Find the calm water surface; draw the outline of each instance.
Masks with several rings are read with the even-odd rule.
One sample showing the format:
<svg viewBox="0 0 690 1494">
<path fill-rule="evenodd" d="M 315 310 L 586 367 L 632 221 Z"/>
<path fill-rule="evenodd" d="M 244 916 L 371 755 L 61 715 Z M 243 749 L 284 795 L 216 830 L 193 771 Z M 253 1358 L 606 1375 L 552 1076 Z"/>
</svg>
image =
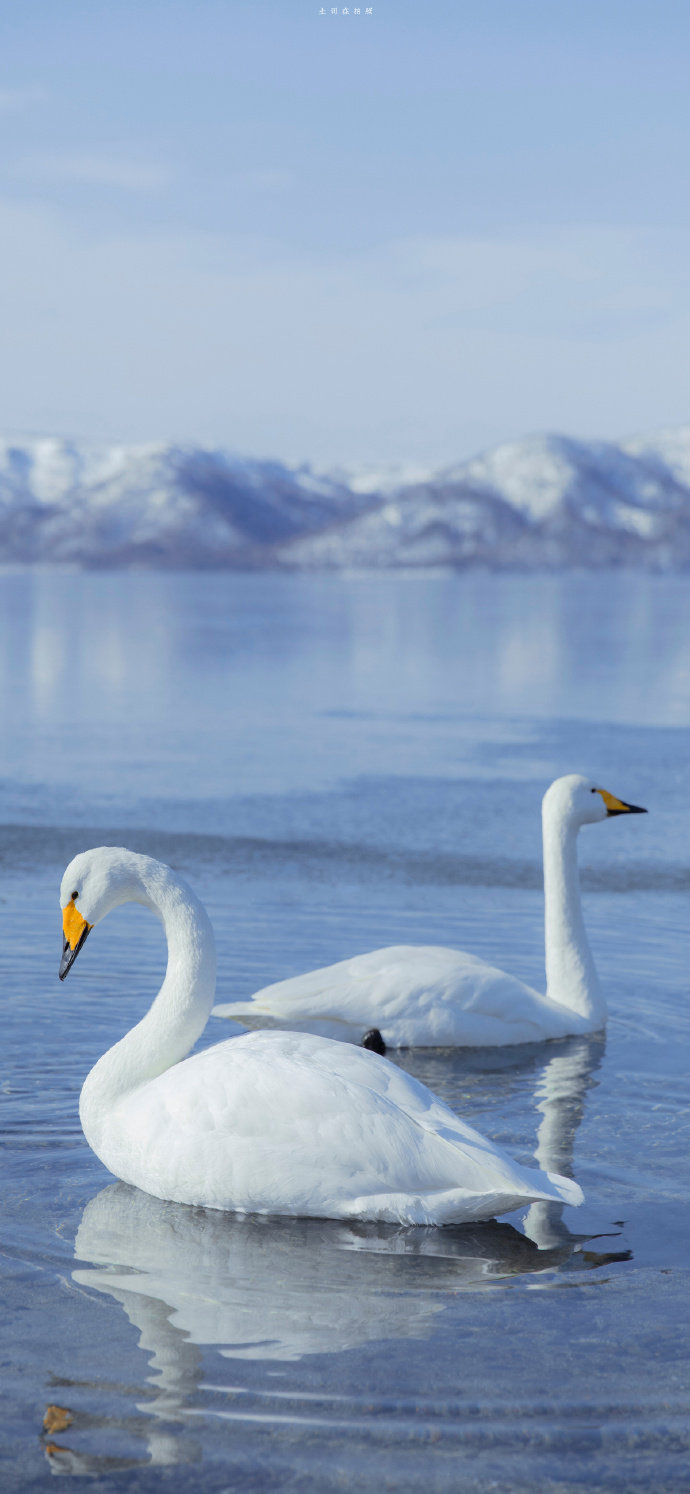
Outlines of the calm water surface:
<svg viewBox="0 0 690 1494">
<path fill-rule="evenodd" d="M 0 902 L 3 1021 L 2 1110 L 3 1490 L 43 1488 L 53 1475 L 90 1477 L 101 1490 L 548 1490 L 676 1490 L 690 1485 L 689 1189 L 690 581 L 675 577 L 267 577 L 21 572 L 0 573 Z M 113 1181 L 82 1140 L 76 1108 L 87 1069 L 143 1013 L 163 974 L 162 932 L 143 908 L 122 909 L 97 930 L 65 985 L 58 984 L 60 875 L 75 851 L 104 842 L 126 843 L 178 866 L 207 903 L 218 935 L 220 998 L 242 997 L 268 981 L 389 942 L 435 942 L 465 946 L 539 984 L 543 960 L 539 804 L 548 781 L 564 771 L 589 772 L 613 792 L 649 807 L 649 816 L 588 827 L 580 837 L 587 924 L 612 1013 L 606 1036 L 500 1051 L 399 1053 L 397 1060 L 515 1156 L 572 1171 L 587 1194 L 581 1210 L 540 1207 L 487 1226 L 432 1230 L 238 1218 L 161 1203 Z M 225 1023 L 211 1019 L 203 1043 L 226 1036 Z"/>
</svg>

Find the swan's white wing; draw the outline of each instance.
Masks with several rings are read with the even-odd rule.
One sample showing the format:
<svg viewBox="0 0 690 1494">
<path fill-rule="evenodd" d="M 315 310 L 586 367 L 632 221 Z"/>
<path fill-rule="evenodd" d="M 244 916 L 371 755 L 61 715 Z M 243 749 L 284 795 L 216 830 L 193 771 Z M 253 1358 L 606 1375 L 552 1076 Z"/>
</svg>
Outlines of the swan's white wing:
<svg viewBox="0 0 690 1494">
<path fill-rule="evenodd" d="M 563 1035 L 576 1031 L 578 1018 L 512 976 L 465 952 L 437 946 L 394 946 L 378 950 L 271 985 L 257 992 L 251 1002 L 222 1004 L 214 1008 L 215 1014 L 261 1025 L 279 1025 L 358 1043 L 369 1028 L 378 1026 L 388 1046 L 462 1046 L 507 1045 Z"/>
<path fill-rule="evenodd" d="M 385 1060 L 363 1050 L 298 1033 L 255 1032 L 209 1049 L 170 1069 L 128 1097 L 114 1117 L 118 1156 L 101 1155 L 119 1176 L 160 1197 L 229 1209 L 338 1217 L 356 1216 L 426 1223 L 489 1217 L 540 1197 L 580 1202 L 578 1185 L 521 1167 L 460 1120 L 422 1085 Z"/>
</svg>

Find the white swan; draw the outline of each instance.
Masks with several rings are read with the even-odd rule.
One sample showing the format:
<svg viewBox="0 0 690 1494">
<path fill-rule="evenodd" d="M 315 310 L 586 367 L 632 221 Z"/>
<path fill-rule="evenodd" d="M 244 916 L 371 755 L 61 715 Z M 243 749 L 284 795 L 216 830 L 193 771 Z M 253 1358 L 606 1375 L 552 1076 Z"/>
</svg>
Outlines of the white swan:
<svg viewBox="0 0 690 1494">
<path fill-rule="evenodd" d="M 237 1211 L 432 1224 L 488 1218 L 542 1198 L 580 1204 L 582 1191 L 572 1180 L 521 1167 L 466 1124 L 421 1084 L 378 1055 L 310 1035 L 262 1031 L 234 1037 L 182 1061 L 203 1030 L 212 1005 L 215 985 L 215 939 L 205 910 L 182 879 L 161 863 L 120 848 L 104 847 L 77 855 L 61 882 L 64 946 L 59 975 L 65 977 L 93 927 L 115 906 L 131 900 L 148 905 L 163 921 L 168 943 L 168 964 L 163 986 L 146 1016 L 96 1063 L 81 1089 L 80 1114 L 85 1136 L 100 1159 L 119 1178 L 165 1200 Z"/>
<path fill-rule="evenodd" d="M 466 952 L 435 946 L 396 946 L 380 949 L 263 988 L 248 1002 L 225 1003 L 214 1007 L 214 1014 L 257 1025 L 308 1031 L 385 1052 L 387 1047 L 428 1046 L 491 1046 L 515 1044 L 596 1031 L 605 1026 L 606 1006 L 586 936 L 581 907 L 576 844 L 580 826 L 625 813 L 646 813 L 643 809 L 620 800 L 579 774 L 558 778 L 545 794 L 542 806 L 547 994 L 543 995 L 511 975 Z"/>
</svg>

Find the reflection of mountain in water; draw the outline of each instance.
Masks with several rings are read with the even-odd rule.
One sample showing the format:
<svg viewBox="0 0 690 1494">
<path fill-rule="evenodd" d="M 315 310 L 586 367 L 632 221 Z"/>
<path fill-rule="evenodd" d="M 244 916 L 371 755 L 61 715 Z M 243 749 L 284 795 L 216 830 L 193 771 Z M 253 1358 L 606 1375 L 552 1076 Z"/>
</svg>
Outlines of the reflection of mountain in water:
<svg viewBox="0 0 690 1494">
<path fill-rule="evenodd" d="M 118 1182 L 101 1191 L 86 1207 L 74 1246 L 78 1259 L 92 1263 L 73 1272 L 74 1282 L 114 1297 L 140 1333 L 139 1345 L 149 1357 L 154 1398 L 141 1404 L 149 1457 L 122 1462 L 50 1445 L 48 1455 L 55 1473 L 97 1472 L 141 1462 L 163 1464 L 197 1457 L 196 1445 L 156 1430 L 161 1421 L 186 1422 L 191 1397 L 198 1396 L 201 1358 L 197 1346 L 215 1346 L 223 1356 L 235 1360 L 293 1361 L 310 1354 L 330 1354 L 383 1340 L 427 1337 L 451 1295 L 495 1286 L 501 1278 L 564 1269 L 590 1269 L 621 1256 L 582 1250 L 583 1237 L 572 1236 L 561 1220 L 562 1205 L 533 1205 L 527 1217 L 527 1236 L 504 1222 L 427 1229 L 309 1219 L 246 1217 L 162 1202 Z M 571 1172 L 575 1131 L 581 1119 L 585 1093 L 601 1052 L 601 1041 L 576 1038 L 560 1045 L 547 1062 L 537 1094 L 542 1115 L 537 1156 L 541 1166 Z"/>
</svg>

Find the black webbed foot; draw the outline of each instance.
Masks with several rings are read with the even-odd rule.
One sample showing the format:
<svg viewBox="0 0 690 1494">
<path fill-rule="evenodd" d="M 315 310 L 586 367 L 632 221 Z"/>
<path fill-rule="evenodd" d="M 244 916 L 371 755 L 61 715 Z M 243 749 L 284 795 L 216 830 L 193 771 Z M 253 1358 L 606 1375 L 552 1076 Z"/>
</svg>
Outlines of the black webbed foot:
<svg viewBox="0 0 690 1494">
<path fill-rule="evenodd" d="M 386 1045 L 378 1028 L 372 1028 L 366 1032 L 361 1041 L 361 1046 L 382 1056 L 386 1054 Z"/>
</svg>

